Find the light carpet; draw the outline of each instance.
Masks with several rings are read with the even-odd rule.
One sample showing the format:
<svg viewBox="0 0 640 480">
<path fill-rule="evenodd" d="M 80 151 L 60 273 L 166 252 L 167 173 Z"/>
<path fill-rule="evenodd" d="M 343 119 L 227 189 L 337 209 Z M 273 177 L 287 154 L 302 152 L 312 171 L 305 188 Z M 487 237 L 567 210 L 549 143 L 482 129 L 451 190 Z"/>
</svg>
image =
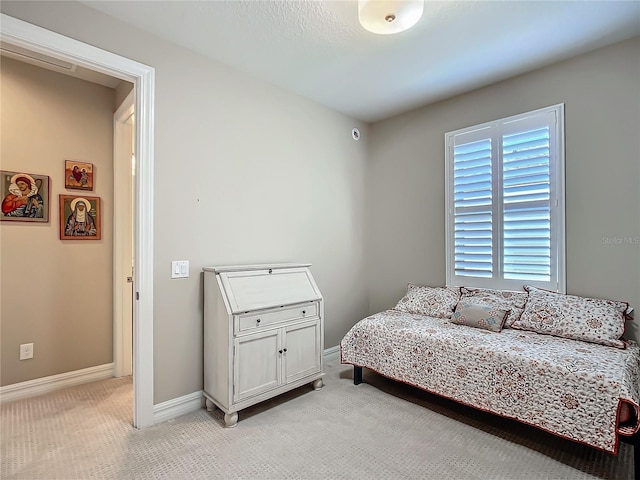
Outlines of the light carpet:
<svg viewBox="0 0 640 480">
<path fill-rule="evenodd" d="M 515 422 L 478 411 L 389 380 L 365 370 L 363 385 L 353 386 L 352 369 L 335 361 L 325 363 L 325 387 L 317 392 L 306 386 L 240 412 L 238 426 L 233 429 L 224 429 L 220 410 L 210 413 L 203 409 L 143 430 L 136 430 L 131 426 L 132 387 L 130 378 L 105 380 L 3 405 L 1 409 L 1 476 L 2 480 L 108 479 L 337 479 L 633 479 L 632 446 L 622 444 L 618 457 L 598 451 Z"/>
</svg>

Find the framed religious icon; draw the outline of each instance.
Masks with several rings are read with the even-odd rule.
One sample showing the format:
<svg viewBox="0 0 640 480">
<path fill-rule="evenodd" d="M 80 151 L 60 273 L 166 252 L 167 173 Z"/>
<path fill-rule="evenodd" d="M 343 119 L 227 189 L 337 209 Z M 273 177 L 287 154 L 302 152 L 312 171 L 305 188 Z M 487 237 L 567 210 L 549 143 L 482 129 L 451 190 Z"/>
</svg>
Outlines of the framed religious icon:
<svg viewBox="0 0 640 480">
<path fill-rule="evenodd" d="M 49 222 L 50 198 L 50 180 L 48 176 L 39 174 L 20 172 L 0 170 L 1 179 L 0 192 L 2 203 L 0 221 L 40 222 L 45 223 Z"/>
<path fill-rule="evenodd" d="M 60 239 L 65 240 L 99 240 L 101 237 L 101 221 L 100 198 L 101 197 L 64 195 L 59 195 L 60 225 Z"/>
<path fill-rule="evenodd" d="M 70 189 L 76 189 L 89 191 L 93 191 L 94 179 L 94 171 L 93 164 L 84 162 L 65 160 L 65 188 Z"/>
</svg>

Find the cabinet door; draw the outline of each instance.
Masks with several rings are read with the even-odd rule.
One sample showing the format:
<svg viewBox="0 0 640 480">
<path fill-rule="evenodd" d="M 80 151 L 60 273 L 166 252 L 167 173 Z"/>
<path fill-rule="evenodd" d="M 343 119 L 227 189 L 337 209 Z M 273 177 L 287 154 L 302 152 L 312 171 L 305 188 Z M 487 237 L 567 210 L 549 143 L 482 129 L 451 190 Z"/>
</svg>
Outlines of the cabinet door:
<svg viewBox="0 0 640 480">
<path fill-rule="evenodd" d="M 234 401 L 239 401 L 278 387 L 282 382 L 280 363 L 281 335 L 281 330 L 278 329 L 236 338 L 234 342 Z"/>
<path fill-rule="evenodd" d="M 285 350 L 284 357 L 285 382 L 288 383 L 318 372 L 321 370 L 320 333 L 320 319 L 314 321 L 284 328 L 285 333 L 283 343 Z"/>
</svg>

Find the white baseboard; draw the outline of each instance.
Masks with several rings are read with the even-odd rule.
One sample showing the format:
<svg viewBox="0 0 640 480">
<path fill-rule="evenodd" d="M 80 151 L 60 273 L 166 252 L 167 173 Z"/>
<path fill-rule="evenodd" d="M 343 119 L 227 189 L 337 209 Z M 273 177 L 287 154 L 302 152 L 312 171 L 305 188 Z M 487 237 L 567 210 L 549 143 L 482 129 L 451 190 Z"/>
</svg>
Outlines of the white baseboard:
<svg viewBox="0 0 640 480">
<path fill-rule="evenodd" d="M 203 407 L 204 403 L 203 391 L 199 391 L 169 400 L 153 406 L 153 421 L 155 425 L 172 419 L 184 414 L 196 411 Z"/>
<path fill-rule="evenodd" d="M 4 403 L 21 399 L 29 398 L 63 388 L 105 379 L 113 377 L 113 363 L 101 365 L 27 381 L 0 387 L 0 403 Z"/>
<path fill-rule="evenodd" d="M 339 345 L 332 347 L 324 350 L 324 360 L 327 361 L 339 360 L 340 347 Z"/>
<path fill-rule="evenodd" d="M 32 397 L 60 389 L 113 377 L 113 363 L 102 365 L 65 373 L 0 387 L 0 404 L 16 400 Z M 154 425 L 190 412 L 197 410 L 203 406 L 204 399 L 202 391 L 198 391 L 153 406 L 153 413 Z M 338 359 L 340 350 L 339 345 L 324 350 L 324 361 L 330 361 Z"/>
</svg>

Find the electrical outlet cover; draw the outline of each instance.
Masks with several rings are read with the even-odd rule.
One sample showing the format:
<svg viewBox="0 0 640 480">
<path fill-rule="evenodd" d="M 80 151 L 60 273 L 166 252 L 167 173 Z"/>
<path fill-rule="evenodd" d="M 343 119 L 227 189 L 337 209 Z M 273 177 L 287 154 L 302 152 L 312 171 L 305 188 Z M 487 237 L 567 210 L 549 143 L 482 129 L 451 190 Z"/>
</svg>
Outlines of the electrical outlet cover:
<svg viewBox="0 0 640 480">
<path fill-rule="evenodd" d="M 20 360 L 32 359 L 33 357 L 33 343 L 28 343 L 30 344 L 24 344 L 20 345 Z"/>
</svg>

